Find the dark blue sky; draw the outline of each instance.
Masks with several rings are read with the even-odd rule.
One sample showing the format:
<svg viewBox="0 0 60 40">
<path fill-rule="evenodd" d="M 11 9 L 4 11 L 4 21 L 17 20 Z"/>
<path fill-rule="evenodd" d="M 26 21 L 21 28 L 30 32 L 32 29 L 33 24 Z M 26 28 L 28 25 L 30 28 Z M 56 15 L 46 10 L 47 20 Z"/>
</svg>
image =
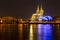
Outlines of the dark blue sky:
<svg viewBox="0 0 60 40">
<path fill-rule="evenodd" d="M 44 10 L 45 10 L 44 15 L 59 16 L 60 16 L 60 0 L 1 0 L 0 3 L 0 17 L 5 16 L 11 16 L 19 18 L 30 18 L 31 17 L 34 12 L 35 14 L 36 8 L 38 3 L 41 4 L 41 2 Z"/>
</svg>

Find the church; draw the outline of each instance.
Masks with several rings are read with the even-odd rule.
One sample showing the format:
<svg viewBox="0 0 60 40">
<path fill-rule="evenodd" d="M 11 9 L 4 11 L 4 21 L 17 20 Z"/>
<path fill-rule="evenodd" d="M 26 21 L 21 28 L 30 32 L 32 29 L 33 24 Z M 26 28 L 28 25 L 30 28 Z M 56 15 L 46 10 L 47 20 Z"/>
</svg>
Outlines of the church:
<svg viewBox="0 0 60 40">
<path fill-rule="evenodd" d="M 37 8 L 36 13 L 32 14 L 31 21 L 35 21 L 39 19 L 38 18 L 43 16 L 44 11 L 41 4 L 40 8 L 38 4 Z"/>
</svg>

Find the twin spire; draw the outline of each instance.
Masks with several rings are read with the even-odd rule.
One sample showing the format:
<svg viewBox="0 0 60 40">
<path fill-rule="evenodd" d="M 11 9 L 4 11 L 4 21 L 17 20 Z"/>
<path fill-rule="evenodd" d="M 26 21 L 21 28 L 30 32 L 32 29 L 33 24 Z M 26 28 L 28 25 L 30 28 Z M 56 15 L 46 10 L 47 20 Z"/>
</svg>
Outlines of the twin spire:
<svg viewBox="0 0 60 40">
<path fill-rule="evenodd" d="M 38 18 L 43 16 L 44 11 L 41 4 L 40 8 L 38 4 L 37 8 L 36 13 L 33 14 L 31 18 L 31 20 L 37 20 Z"/>
<path fill-rule="evenodd" d="M 41 15 L 43 15 L 44 11 L 41 4 L 40 8 L 38 4 L 36 12 L 37 13 Z"/>
</svg>

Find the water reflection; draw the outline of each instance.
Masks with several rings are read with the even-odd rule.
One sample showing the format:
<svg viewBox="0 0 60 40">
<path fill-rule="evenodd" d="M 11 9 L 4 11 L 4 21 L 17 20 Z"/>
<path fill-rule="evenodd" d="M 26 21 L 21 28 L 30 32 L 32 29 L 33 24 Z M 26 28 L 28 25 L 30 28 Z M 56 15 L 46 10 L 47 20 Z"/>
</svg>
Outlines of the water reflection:
<svg viewBox="0 0 60 40">
<path fill-rule="evenodd" d="M 52 40 L 52 25 L 50 24 L 47 24 L 43 25 L 43 40 Z"/>
<path fill-rule="evenodd" d="M 18 24 L 18 36 L 19 34 L 18 38 L 19 40 L 23 40 L 23 24 Z"/>
<path fill-rule="evenodd" d="M 42 40 L 42 33 L 43 29 L 41 28 L 43 28 L 42 24 L 38 24 L 37 28 L 38 27 L 37 39 L 38 40 Z"/>
<path fill-rule="evenodd" d="M 29 40 L 33 40 L 33 28 L 31 23 L 30 27 L 29 38 Z"/>
<path fill-rule="evenodd" d="M 18 40 L 18 35 L 17 24 L 0 24 L 0 40 Z"/>
<path fill-rule="evenodd" d="M 37 40 L 52 40 L 52 25 L 48 24 L 38 24 L 38 32 L 37 36 L 38 34 Z"/>
<path fill-rule="evenodd" d="M 53 36 L 52 35 L 52 25 L 50 24 L 39 24 L 35 25 L 37 24 L 32 25 L 34 24 L 30 25 L 30 35 L 29 33 L 30 37 L 29 40 L 34 40 L 32 39 L 37 40 L 35 39 L 40 40 L 52 40 Z M 34 33 L 34 38 L 33 36 Z M 36 35 L 37 33 L 37 37 Z M 32 29 L 32 27 L 33 27 L 33 28 Z M 37 30 L 37 31 L 36 32 L 36 30 Z"/>
<path fill-rule="evenodd" d="M 19 25 L 15 24 L 0 24 L 0 40 L 60 40 L 60 24 L 54 24 L 53 26 L 50 24 L 17 24 Z"/>
</svg>

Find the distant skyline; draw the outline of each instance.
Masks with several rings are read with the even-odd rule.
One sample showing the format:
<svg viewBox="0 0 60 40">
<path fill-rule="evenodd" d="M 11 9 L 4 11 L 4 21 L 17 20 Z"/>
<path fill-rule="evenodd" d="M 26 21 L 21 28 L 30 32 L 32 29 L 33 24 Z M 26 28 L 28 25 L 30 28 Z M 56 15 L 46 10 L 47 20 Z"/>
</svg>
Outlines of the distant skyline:
<svg viewBox="0 0 60 40">
<path fill-rule="evenodd" d="M 31 17 L 33 13 L 35 13 L 37 6 L 39 3 L 41 5 L 42 4 L 44 11 L 44 15 L 50 15 L 54 17 L 55 16 L 60 16 L 60 0 L 1 0 L 0 3 L 0 17 L 7 16 L 11 16 L 19 18 L 30 18 Z"/>
</svg>

